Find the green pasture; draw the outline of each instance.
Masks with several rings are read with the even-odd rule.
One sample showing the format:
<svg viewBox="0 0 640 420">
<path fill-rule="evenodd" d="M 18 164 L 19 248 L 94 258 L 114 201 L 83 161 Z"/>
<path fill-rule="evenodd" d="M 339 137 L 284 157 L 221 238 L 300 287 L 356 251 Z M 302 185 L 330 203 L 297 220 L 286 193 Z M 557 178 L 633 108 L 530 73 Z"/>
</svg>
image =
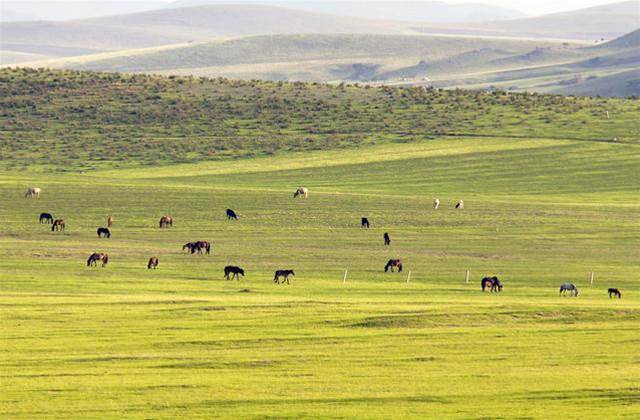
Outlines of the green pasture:
<svg viewBox="0 0 640 420">
<path fill-rule="evenodd" d="M 0 174 L 0 387 L 0 408 L 4 418 L 194 418 L 216 417 L 287 418 L 316 417 L 351 418 L 639 418 L 640 406 L 640 147 L 632 141 L 626 144 L 556 139 L 442 137 L 430 140 L 212 162 L 91 171 L 85 174 L 6 171 Z M 183 242 L 208 239 L 213 245 L 212 256 L 182 254 Z M 479 282 L 484 275 L 498 275 L 506 285 L 501 295 L 482 294 Z M 36 219 L 43 210 L 67 221 L 66 233 L 53 233 Z M 228 264 L 244 266 L 248 276 L 236 282 L 223 279 L 222 268 Z M 94 251 L 110 253 L 108 267 L 87 268 L 85 259 Z M 291 285 L 274 285 L 274 269 L 295 268 Z M 558 297 L 558 285 L 571 280 L 582 292 L 577 298 Z M 96 231 L 112 213 L 116 220 L 110 239 L 98 239 Z M 383 265 L 391 258 L 401 258 L 406 268 L 402 273 L 383 273 Z M 164 213 L 175 217 L 175 227 L 161 231 L 156 224 Z M 27 185 L 42 187 L 40 199 L 22 198 Z M 308 200 L 291 198 L 298 185 L 311 190 Z M 159 269 L 146 270 L 146 262 L 151 255 L 159 256 Z M 622 300 L 608 299 L 607 287 L 621 288 Z M 233 208 L 241 219 L 227 222 L 224 209 Z M 358 227 L 363 215 L 373 223 L 369 230 Z M 383 246 L 382 233 L 391 234 L 392 246 Z M 464 211 L 452 208 L 457 199 L 465 200 Z M 431 209 L 435 196 L 443 203 L 438 211 Z M 471 270 L 470 284 L 463 282 L 466 269 Z M 588 281 L 589 271 L 595 273 L 593 286 Z"/>
</svg>

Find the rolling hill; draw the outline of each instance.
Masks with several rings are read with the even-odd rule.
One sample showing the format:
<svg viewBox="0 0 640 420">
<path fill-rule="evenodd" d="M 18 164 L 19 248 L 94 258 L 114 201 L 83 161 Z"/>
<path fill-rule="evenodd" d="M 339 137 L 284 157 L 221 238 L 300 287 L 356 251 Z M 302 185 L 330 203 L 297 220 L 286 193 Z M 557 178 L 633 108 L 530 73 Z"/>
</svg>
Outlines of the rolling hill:
<svg viewBox="0 0 640 420">
<path fill-rule="evenodd" d="M 636 120 L 640 105 L 637 101 L 532 95 L 412 88 L 370 87 L 196 78 L 26 69 L 1 69 L 0 75 L 0 164 L 5 167 L 71 171 L 103 167 L 175 163 L 273 154 L 288 151 L 336 149 L 393 141 L 408 142 L 427 140 L 434 137 L 499 136 L 562 138 L 606 142 L 617 136 L 628 142 L 640 142 L 639 126 L 628 123 Z M 617 114 L 615 122 L 591 117 L 595 113 L 600 113 L 603 106 Z M 582 124 L 589 117 L 589 125 Z"/>
<path fill-rule="evenodd" d="M 39 53 L 52 48 L 89 49 L 97 52 L 152 47 L 185 42 L 208 41 L 215 39 L 260 34 L 327 33 L 400 33 L 404 29 L 397 23 L 350 18 L 267 6 L 251 5 L 213 5 L 207 6 L 159 10 L 130 14 L 62 22 L 13 22 L 0 24 L 0 49 L 7 51 Z"/>
</svg>

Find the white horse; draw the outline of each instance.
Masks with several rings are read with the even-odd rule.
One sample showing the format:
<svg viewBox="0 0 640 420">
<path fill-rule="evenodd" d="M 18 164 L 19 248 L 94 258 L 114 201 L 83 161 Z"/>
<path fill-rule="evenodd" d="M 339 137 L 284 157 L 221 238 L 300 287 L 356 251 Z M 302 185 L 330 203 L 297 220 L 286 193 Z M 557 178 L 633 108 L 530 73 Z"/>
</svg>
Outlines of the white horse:
<svg viewBox="0 0 640 420">
<path fill-rule="evenodd" d="M 25 194 L 25 198 L 39 198 L 41 191 L 41 189 L 36 187 L 29 187 L 26 192 Z"/>
<path fill-rule="evenodd" d="M 299 187 L 295 192 L 293 196 L 295 198 L 299 196 L 303 196 L 305 199 L 308 198 L 309 192 L 308 188 L 304 187 Z"/>
<path fill-rule="evenodd" d="M 437 198 L 435 198 L 433 203 L 433 207 L 434 209 L 438 209 L 440 204 L 440 200 Z"/>
<path fill-rule="evenodd" d="M 464 207 L 464 202 L 463 200 L 459 200 L 455 206 L 456 209 L 463 209 Z"/>
</svg>

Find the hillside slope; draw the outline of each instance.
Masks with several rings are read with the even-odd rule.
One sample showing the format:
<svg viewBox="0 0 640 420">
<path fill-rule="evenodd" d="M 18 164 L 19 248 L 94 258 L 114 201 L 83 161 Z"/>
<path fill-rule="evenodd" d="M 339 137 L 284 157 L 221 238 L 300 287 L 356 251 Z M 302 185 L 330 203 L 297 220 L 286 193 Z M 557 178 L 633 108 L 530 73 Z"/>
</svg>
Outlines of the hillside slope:
<svg viewBox="0 0 640 420">
<path fill-rule="evenodd" d="M 19 69 L 2 69 L 0 73 L 0 162 L 3 167 L 76 170 L 110 166 L 186 162 L 269 154 L 287 150 L 298 151 L 349 147 L 375 143 L 424 141 L 435 137 L 484 136 L 579 139 L 587 141 L 610 141 L 615 136 L 626 142 L 639 142 L 640 134 L 637 119 L 640 103 L 635 101 L 576 98 L 522 94 L 488 93 L 426 89 L 368 88 L 314 84 L 228 81 L 224 79 L 167 78 L 141 75 Z M 614 120 L 604 119 L 604 108 L 617 115 Z"/>
</svg>

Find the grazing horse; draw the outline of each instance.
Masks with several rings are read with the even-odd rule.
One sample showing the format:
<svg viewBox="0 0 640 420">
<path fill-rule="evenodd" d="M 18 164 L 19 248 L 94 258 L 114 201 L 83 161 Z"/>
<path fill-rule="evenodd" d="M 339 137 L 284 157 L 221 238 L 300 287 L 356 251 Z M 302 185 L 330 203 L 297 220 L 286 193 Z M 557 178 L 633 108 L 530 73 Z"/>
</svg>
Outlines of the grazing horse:
<svg viewBox="0 0 640 420">
<path fill-rule="evenodd" d="M 107 264 L 109 259 L 108 254 L 104 253 L 94 253 L 92 254 L 91 254 L 87 261 L 87 266 L 97 266 L 98 261 L 102 262 L 102 267 L 105 267 Z"/>
<path fill-rule="evenodd" d="M 234 219 L 232 220 L 237 220 L 238 218 L 237 214 L 231 209 L 226 209 L 226 211 L 227 219 L 229 220 Z"/>
<path fill-rule="evenodd" d="M 195 252 L 196 242 L 190 242 L 183 245 L 182 250 L 187 250 L 192 254 Z"/>
<path fill-rule="evenodd" d="M 308 199 L 309 192 L 308 188 L 304 187 L 300 187 L 294 192 L 293 197 L 295 198 L 299 196 L 301 196 L 306 199 L 307 197 Z"/>
<path fill-rule="evenodd" d="M 394 267 L 398 267 L 398 272 L 402 272 L 403 267 L 400 259 L 390 259 L 385 266 L 384 271 L 387 272 L 390 268 L 392 273 L 394 271 Z"/>
<path fill-rule="evenodd" d="M 26 198 L 39 198 L 41 191 L 41 189 L 36 187 L 29 187 L 26 192 L 24 196 Z"/>
<path fill-rule="evenodd" d="M 483 292 L 488 289 L 493 293 L 496 292 L 501 292 L 503 288 L 503 286 L 499 279 L 495 276 L 491 277 L 487 277 L 483 278 L 481 282 L 482 290 Z"/>
<path fill-rule="evenodd" d="M 154 256 L 149 259 L 147 266 L 148 269 L 156 269 L 159 263 L 159 262 L 158 258 Z"/>
<path fill-rule="evenodd" d="M 53 223 L 51 229 L 52 233 L 54 231 L 64 231 L 66 226 L 65 221 L 62 219 L 55 219 Z"/>
<path fill-rule="evenodd" d="M 235 279 L 239 280 L 239 275 L 242 275 L 244 278 L 245 272 L 242 268 L 235 266 L 226 266 L 224 269 L 224 275 L 227 280 L 231 280 L 233 278 L 237 278 Z M 231 276 L 230 278 L 230 274 L 234 274 Z"/>
<path fill-rule="evenodd" d="M 114 217 L 111 214 L 107 219 L 107 227 L 112 227 L 112 226 L 115 221 Z"/>
<path fill-rule="evenodd" d="M 435 198 L 433 204 L 433 208 L 437 210 L 439 208 L 440 204 L 440 200 L 437 198 Z"/>
<path fill-rule="evenodd" d="M 173 225 L 173 219 L 171 216 L 167 215 L 160 217 L 159 226 L 161 228 L 165 228 L 172 227 Z"/>
<path fill-rule="evenodd" d="M 462 200 L 460 200 L 456 203 L 455 208 L 458 209 L 463 209 L 464 207 L 464 201 Z"/>
<path fill-rule="evenodd" d="M 384 245 L 390 245 L 391 242 L 389 234 L 386 231 L 383 235 L 384 241 Z"/>
<path fill-rule="evenodd" d="M 368 219 L 369 218 L 363 217 L 361 219 L 361 227 L 364 228 L 368 228 L 370 227 L 370 223 Z"/>
<path fill-rule="evenodd" d="M 41 224 L 44 223 L 49 224 L 54 222 L 54 220 L 53 216 L 49 213 L 41 213 L 39 217 L 39 221 Z"/>
<path fill-rule="evenodd" d="M 614 296 L 620 299 L 621 297 L 621 292 L 616 288 L 609 288 L 608 291 L 609 298 L 611 298 Z"/>
<path fill-rule="evenodd" d="M 196 242 L 195 242 L 193 247 L 191 250 L 192 254 L 196 252 L 196 250 L 198 254 L 203 254 L 203 250 L 207 255 L 210 254 L 211 245 L 209 242 L 205 241 L 198 241 Z"/>
<path fill-rule="evenodd" d="M 561 296 L 566 294 L 566 291 L 569 291 L 571 296 L 578 296 L 579 292 L 578 293 L 578 288 L 572 283 L 565 283 L 560 286 L 559 293 Z"/>
<path fill-rule="evenodd" d="M 294 270 L 279 270 L 275 271 L 274 279 L 274 283 L 279 284 L 279 277 L 283 277 L 282 284 L 286 283 L 289 284 L 289 276 L 291 275 L 295 276 Z"/>
<path fill-rule="evenodd" d="M 110 238 L 111 234 L 109 229 L 108 228 L 100 227 L 97 229 L 97 233 L 99 238 L 102 237 Z"/>
</svg>

